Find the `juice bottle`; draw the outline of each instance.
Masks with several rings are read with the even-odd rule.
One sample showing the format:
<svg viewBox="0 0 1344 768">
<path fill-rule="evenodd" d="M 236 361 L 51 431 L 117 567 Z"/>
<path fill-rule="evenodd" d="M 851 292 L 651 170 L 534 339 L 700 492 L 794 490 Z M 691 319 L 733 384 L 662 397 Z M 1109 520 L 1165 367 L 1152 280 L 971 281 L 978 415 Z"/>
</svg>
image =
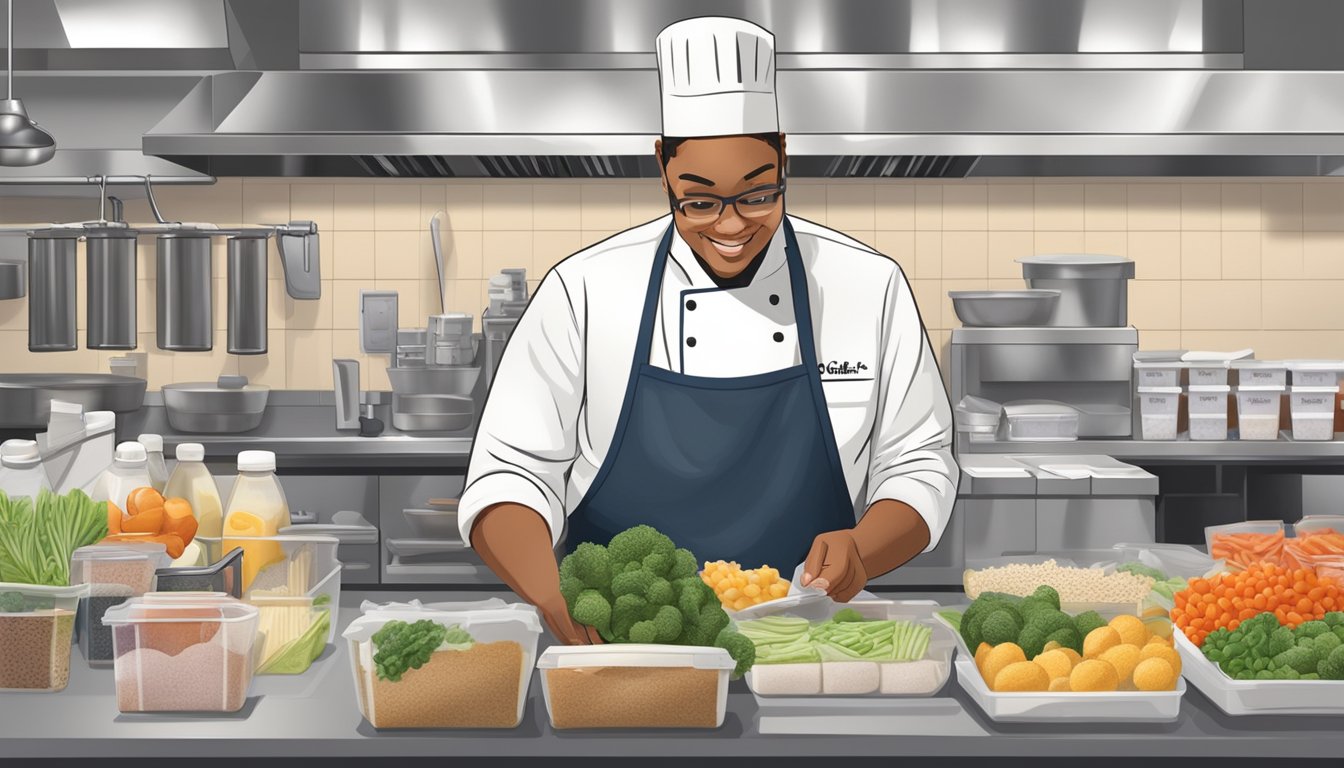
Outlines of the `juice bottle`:
<svg viewBox="0 0 1344 768">
<path fill-rule="evenodd" d="M 275 473 L 275 454 L 268 451 L 243 451 L 237 456 L 238 475 L 228 501 L 223 524 L 223 553 L 239 548 L 243 549 L 243 591 L 247 591 L 259 572 L 284 559 L 284 551 L 278 542 L 249 540 L 259 537 L 275 537 L 280 528 L 291 525 L 290 514 L 286 499 Z M 246 537 L 241 539 L 233 539 L 229 537 Z"/>
<path fill-rule="evenodd" d="M 203 462 L 204 448 L 200 443 L 183 443 L 176 448 L 177 464 L 166 484 L 164 495 L 168 498 L 184 498 L 190 503 L 198 524 L 197 537 L 218 538 L 222 535 L 222 501 L 216 482 Z"/>
</svg>

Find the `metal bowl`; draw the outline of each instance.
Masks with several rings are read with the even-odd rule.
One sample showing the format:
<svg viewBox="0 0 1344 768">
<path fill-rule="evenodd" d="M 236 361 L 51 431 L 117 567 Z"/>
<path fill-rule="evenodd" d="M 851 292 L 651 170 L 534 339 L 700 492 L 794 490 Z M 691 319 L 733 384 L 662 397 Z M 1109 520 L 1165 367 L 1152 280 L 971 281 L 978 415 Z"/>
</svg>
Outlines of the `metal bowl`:
<svg viewBox="0 0 1344 768">
<path fill-rule="evenodd" d="M 269 391 L 267 386 L 250 384 L 242 387 L 221 387 L 214 383 L 196 382 L 165 385 L 162 392 L 169 423 L 173 429 L 183 432 L 216 433 L 233 433 L 246 432 L 258 427 L 264 417 Z"/>
<path fill-rule="evenodd" d="M 50 403 L 53 399 L 80 404 L 88 411 L 112 411 L 118 413 L 127 413 L 139 410 L 143 403 L 146 383 L 144 379 L 110 374 L 0 373 L 0 428 L 11 429 L 46 427 L 50 414 Z"/>
<path fill-rule="evenodd" d="M 414 367 L 387 367 L 387 371 L 394 393 L 400 396 L 407 395 L 444 395 L 467 396 L 472 393 L 480 374 L 480 366 L 416 366 Z"/>
<path fill-rule="evenodd" d="M 475 404 L 470 396 L 442 394 L 393 394 L 392 419 L 394 428 L 403 431 L 459 431 L 469 428 L 475 412 Z"/>
<path fill-rule="evenodd" d="M 978 327 L 1029 327 L 1042 325 L 1049 321 L 1061 295 L 1061 291 L 1046 289 L 1027 289 L 1023 290 L 981 291 L 949 291 L 955 313 L 964 325 Z"/>
</svg>

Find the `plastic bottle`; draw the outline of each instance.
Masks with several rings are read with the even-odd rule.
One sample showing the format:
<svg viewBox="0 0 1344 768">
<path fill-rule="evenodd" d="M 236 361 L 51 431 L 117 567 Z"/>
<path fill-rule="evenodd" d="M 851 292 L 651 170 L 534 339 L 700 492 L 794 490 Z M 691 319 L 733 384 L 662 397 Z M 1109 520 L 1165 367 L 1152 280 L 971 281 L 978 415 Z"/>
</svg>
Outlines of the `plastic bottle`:
<svg viewBox="0 0 1344 768">
<path fill-rule="evenodd" d="M 0 489 L 11 498 L 25 496 L 36 499 L 40 491 L 51 488 L 46 472 L 42 465 L 39 451 L 35 441 L 14 439 L 5 441 L 0 445 Z"/>
<path fill-rule="evenodd" d="M 144 487 L 153 487 L 147 466 L 147 454 L 143 445 L 138 442 L 131 441 L 118 444 L 112 465 L 92 484 L 89 495 L 94 502 L 109 501 L 124 511 L 127 509 L 127 498 L 133 490 Z"/>
<path fill-rule="evenodd" d="M 164 456 L 163 439 L 159 434 L 141 434 L 137 439 L 145 448 L 147 455 L 147 467 L 152 486 L 156 490 L 162 493 L 165 489 L 168 478 L 168 473 Z"/>
<path fill-rule="evenodd" d="M 224 524 L 225 533 L 244 536 L 275 536 L 280 528 L 291 525 L 290 512 L 283 490 L 275 474 L 275 453 L 268 451 L 244 451 L 239 453 L 237 461 L 238 475 L 229 498 Z"/>
<path fill-rule="evenodd" d="M 177 446 L 175 455 L 177 464 L 166 484 L 164 495 L 168 498 L 181 498 L 188 501 L 198 522 L 197 537 L 218 538 L 222 535 L 222 500 L 217 484 L 204 463 L 204 446 L 198 443 L 184 443 Z"/>
</svg>

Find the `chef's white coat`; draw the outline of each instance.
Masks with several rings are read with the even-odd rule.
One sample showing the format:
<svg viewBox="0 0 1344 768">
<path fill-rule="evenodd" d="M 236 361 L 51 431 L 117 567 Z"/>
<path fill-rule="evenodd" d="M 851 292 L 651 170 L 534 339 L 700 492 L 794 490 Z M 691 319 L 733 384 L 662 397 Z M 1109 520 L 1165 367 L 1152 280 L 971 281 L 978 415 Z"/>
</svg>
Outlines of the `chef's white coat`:
<svg viewBox="0 0 1344 768">
<path fill-rule="evenodd" d="M 671 220 L 671 214 L 621 233 L 568 257 L 547 274 L 513 333 L 494 378 L 474 444 L 458 517 L 463 540 L 469 543 L 474 518 L 484 509 L 503 501 L 522 504 L 543 514 L 557 543 L 567 514 L 576 508 L 605 460 L 624 400 L 654 252 Z M 790 216 L 806 272 L 822 385 L 856 516 L 877 500 L 892 499 L 911 505 L 925 520 L 931 533 L 930 550 L 938 543 L 955 501 L 958 470 L 950 450 L 952 411 L 909 285 L 896 263 L 846 235 Z M 782 225 L 749 286 L 721 290 L 698 263 L 687 243 L 676 233 L 663 277 L 649 364 L 693 376 L 734 377 L 768 372 L 800 364 Z"/>
</svg>

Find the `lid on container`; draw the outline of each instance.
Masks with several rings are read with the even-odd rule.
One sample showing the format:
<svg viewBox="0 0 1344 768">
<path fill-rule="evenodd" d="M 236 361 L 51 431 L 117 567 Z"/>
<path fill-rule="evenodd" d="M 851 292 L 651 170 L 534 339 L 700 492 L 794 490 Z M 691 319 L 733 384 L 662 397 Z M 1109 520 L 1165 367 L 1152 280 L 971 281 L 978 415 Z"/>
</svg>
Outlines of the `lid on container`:
<svg viewBox="0 0 1344 768">
<path fill-rule="evenodd" d="M 132 561 L 138 560 L 155 561 L 155 569 L 168 565 L 171 560 L 166 553 L 166 546 L 160 542 L 131 542 L 113 542 L 94 544 L 78 548 L 71 555 L 72 563 L 85 562 Z"/>
<path fill-rule="evenodd" d="M 1009 418 L 1013 418 L 1025 416 L 1030 417 L 1054 417 L 1059 418 L 1078 416 L 1078 409 L 1066 404 L 1052 401 L 1016 401 L 1018 402 L 1004 404 L 1004 412 Z"/>
<path fill-rule="evenodd" d="M 144 448 L 149 453 L 163 453 L 163 439 L 161 435 L 145 433 L 138 436 L 137 440 Z"/>
<path fill-rule="evenodd" d="M 274 452 L 261 450 L 249 450 L 240 452 L 237 457 L 237 470 L 242 471 L 264 472 L 268 471 L 273 472 L 276 468 L 276 458 Z"/>
<path fill-rule="evenodd" d="M 133 441 L 127 441 L 117 445 L 114 456 L 115 462 L 132 463 L 143 463 L 147 462 L 147 453 L 145 448 L 141 443 Z"/>
<path fill-rule="evenodd" d="M 1282 393 L 1286 391 L 1287 387 L 1283 385 L 1239 385 L 1237 389 L 1239 392 L 1270 393 Z"/>
<path fill-rule="evenodd" d="M 1239 359 L 1231 362 L 1231 368 L 1239 370 L 1249 369 L 1252 370 L 1287 370 L 1289 364 L 1284 361 L 1263 360 L 1249 359 Z"/>
<path fill-rule="evenodd" d="M 1187 350 L 1141 350 L 1133 353 L 1132 358 L 1137 363 L 1172 362 L 1180 361 Z"/>
<path fill-rule="evenodd" d="M 11 439 L 0 443 L 0 458 L 6 466 L 29 466 L 37 464 L 41 461 L 40 453 L 36 442 L 31 440 Z"/>
<path fill-rule="evenodd" d="M 1095 254 L 1053 254 L 1028 256 L 1015 260 L 1023 265 L 1023 278 L 1066 279 L 1127 279 L 1135 277 L 1135 263 L 1125 257 Z"/>
<path fill-rule="evenodd" d="M 1337 393 L 1341 390 L 1339 385 L 1331 386 L 1292 386 L 1290 391 L 1294 394 L 1310 394 Z"/>
<path fill-rule="evenodd" d="M 1177 359 L 1170 359 L 1168 360 L 1134 360 L 1133 367 L 1137 369 L 1161 369 L 1166 370 L 1190 367 L 1185 363 Z"/>
<path fill-rule="evenodd" d="M 1152 394 L 1179 395 L 1182 391 L 1181 387 L 1177 386 L 1170 386 L 1168 387 L 1140 387 L 1136 389 L 1139 394 Z"/>
<path fill-rule="evenodd" d="M 178 461 L 187 461 L 196 462 L 203 461 L 204 457 L 204 446 L 199 443 L 184 443 L 177 446 L 175 456 Z"/>
<path fill-rule="evenodd" d="M 955 411 L 956 420 L 959 424 L 967 426 L 979 426 L 992 427 L 996 426 L 1004 409 L 1000 404 L 986 399 L 968 395 L 962 398 L 957 405 Z"/>
<path fill-rule="evenodd" d="M 90 590 L 88 584 L 80 584 L 65 586 L 54 586 L 0 582 L 0 594 L 11 592 L 16 592 L 29 597 L 45 597 L 59 599 L 75 599 L 88 596 Z"/>
<path fill-rule="evenodd" d="M 1292 371 L 1313 372 L 1344 372 L 1344 361 L 1322 360 L 1294 360 L 1286 363 L 1288 369 Z"/>
<path fill-rule="evenodd" d="M 367 601 L 361 605 L 362 615 L 354 620 L 341 635 L 345 638 L 356 641 L 367 641 L 388 622 L 396 620 L 408 622 L 428 620 L 447 626 L 456 625 L 470 633 L 473 627 L 489 624 L 516 623 L 525 631 L 540 635 L 542 628 L 537 611 L 533 606 L 521 603 L 511 603 L 495 598 L 482 601 L 469 602 L 424 604 L 417 600 L 406 603 L 392 603 L 380 604 Z"/>
<path fill-rule="evenodd" d="M 714 647 L 682 646 L 650 644 L 615 644 L 609 645 L 553 646 L 542 653 L 536 664 L 539 669 L 610 667 L 671 667 L 713 670 L 733 670 L 737 665 L 725 649 Z"/>
<path fill-rule="evenodd" d="M 133 597 L 123 603 L 108 609 L 103 618 L 103 623 L 108 626 L 145 623 L 163 623 L 202 622 L 231 623 L 252 620 L 258 615 L 258 609 L 224 593 L 212 592 L 178 592 L 174 593 L 149 593 L 141 597 Z"/>
<path fill-rule="evenodd" d="M 1184 362 L 1205 364 L 1206 363 L 1230 365 L 1232 361 L 1250 358 L 1254 355 L 1253 349 L 1248 348 L 1229 352 L 1213 351 L 1193 351 L 1187 352 L 1181 357 Z M 1207 367 L 1217 367 L 1215 364 Z"/>
<path fill-rule="evenodd" d="M 1225 394 L 1231 392 L 1231 387 L 1228 385 L 1191 385 L 1188 391 L 1192 394 Z"/>
</svg>

